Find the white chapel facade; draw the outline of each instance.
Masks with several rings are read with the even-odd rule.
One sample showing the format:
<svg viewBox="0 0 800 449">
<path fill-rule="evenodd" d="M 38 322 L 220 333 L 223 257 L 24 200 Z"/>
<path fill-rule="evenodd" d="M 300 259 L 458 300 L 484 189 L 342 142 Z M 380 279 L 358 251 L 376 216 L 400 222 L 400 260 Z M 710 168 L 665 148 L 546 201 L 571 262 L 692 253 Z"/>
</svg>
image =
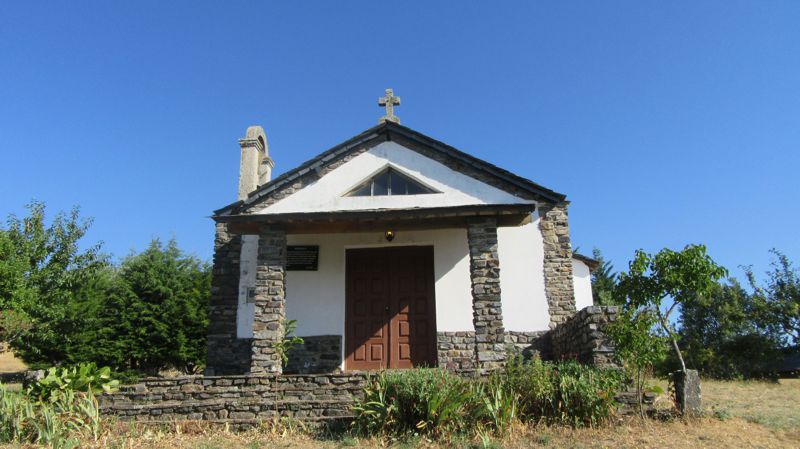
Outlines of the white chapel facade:
<svg viewBox="0 0 800 449">
<path fill-rule="evenodd" d="M 208 374 L 236 374 L 270 372 L 311 373 L 439 366 L 456 370 L 488 369 L 501 365 L 509 345 L 535 347 L 546 332 L 592 302 L 590 279 L 593 260 L 572 253 L 565 196 L 399 124 L 393 110 L 400 100 L 390 90 L 378 101 L 387 111 L 377 125 L 319 155 L 298 167 L 271 179 L 273 164 L 262 127 L 250 127 L 241 142 L 239 201 L 215 211 L 216 235 L 208 349 Z M 296 320 L 296 334 L 306 341 L 290 353 L 289 363 L 284 367 L 274 344 L 282 337 L 286 320 Z"/>
</svg>

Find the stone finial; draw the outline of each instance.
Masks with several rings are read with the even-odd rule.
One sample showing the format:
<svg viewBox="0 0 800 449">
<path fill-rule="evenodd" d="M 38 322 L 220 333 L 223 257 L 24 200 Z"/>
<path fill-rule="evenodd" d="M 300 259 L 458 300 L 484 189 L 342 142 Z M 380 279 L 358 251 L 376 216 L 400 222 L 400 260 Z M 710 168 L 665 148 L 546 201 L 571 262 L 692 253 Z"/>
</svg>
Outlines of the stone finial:
<svg viewBox="0 0 800 449">
<path fill-rule="evenodd" d="M 379 119 L 379 123 L 382 123 L 388 121 L 400 124 L 400 118 L 394 115 L 394 106 L 400 105 L 401 101 L 400 97 L 394 96 L 392 88 L 385 89 L 385 96 L 378 99 L 378 103 L 380 107 L 385 107 L 386 114 Z"/>
</svg>

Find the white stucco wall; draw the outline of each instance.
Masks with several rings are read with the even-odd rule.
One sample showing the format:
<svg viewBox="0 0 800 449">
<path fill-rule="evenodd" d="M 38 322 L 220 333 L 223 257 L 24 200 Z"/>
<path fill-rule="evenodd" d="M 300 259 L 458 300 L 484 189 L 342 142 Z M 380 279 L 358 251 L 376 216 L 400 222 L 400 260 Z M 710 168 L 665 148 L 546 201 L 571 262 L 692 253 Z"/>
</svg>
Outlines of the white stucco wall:
<svg viewBox="0 0 800 449">
<path fill-rule="evenodd" d="M 322 177 L 317 182 L 258 212 L 263 214 L 378 209 L 387 209 L 421 207 L 434 207 L 487 204 L 527 204 L 533 202 L 515 196 L 456 171 L 442 164 L 393 142 L 384 142 L 356 157 Z M 414 195 L 363 197 L 355 197 L 343 196 L 365 180 L 384 169 L 388 164 L 441 193 Z"/>
<path fill-rule="evenodd" d="M 543 241 L 539 227 L 539 216 L 534 213 L 534 221 L 521 227 L 503 227 L 498 229 L 498 255 L 500 263 L 500 280 L 504 326 L 506 330 L 517 331 L 528 331 L 547 330 L 550 320 L 544 287 L 543 257 L 544 259 Z"/>
<path fill-rule="evenodd" d="M 591 285 L 591 274 L 588 266 L 583 262 L 577 259 L 572 259 L 573 269 L 573 277 L 576 305 L 576 309 L 580 310 L 586 307 L 593 305 L 593 301 Z"/>
</svg>

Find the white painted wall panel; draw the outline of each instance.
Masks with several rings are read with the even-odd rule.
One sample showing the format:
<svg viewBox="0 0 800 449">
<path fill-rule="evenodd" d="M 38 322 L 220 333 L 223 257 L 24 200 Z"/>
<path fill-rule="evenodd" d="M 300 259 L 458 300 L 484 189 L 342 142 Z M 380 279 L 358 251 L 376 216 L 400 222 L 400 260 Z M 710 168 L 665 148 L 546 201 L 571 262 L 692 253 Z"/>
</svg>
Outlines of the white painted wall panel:
<svg viewBox="0 0 800 449">
<path fill-rule="evenodd" d="M 356 157 L 322 177 L 318 181 L 258 212 L 263 214 L 376 209 L 416 208 L 490 204 L 525 204 L 533 202 L 515 196 L 451 169 L 442 164 L 393 142 L 384 142 Z M 394 196 L 358 197 L 343 196 L 360 183 L 385 168 L 388 164 L 442 193 Z"/>
<path fill-rule="evenodd" d="M 539 229 L 539 216 L 535 213 L 532 222 L 520 227 L 503 227 L 498 229 L 498 252 L 500 268 L 503 316 L 505 330 L 518 331 L 548 330 L 550 318 L 544 288 L 543 260 L 544 256 L 542 235 Z"/>
<path fill-rule="evenodd" d="M 593 305 L 593 299 L 591 285 L 591 274 L 588 266 L 583 262 L 573 258 L 573 276 L 576 305 L 576 309 L 580 310 L 586 307 Z"/>
</svg>

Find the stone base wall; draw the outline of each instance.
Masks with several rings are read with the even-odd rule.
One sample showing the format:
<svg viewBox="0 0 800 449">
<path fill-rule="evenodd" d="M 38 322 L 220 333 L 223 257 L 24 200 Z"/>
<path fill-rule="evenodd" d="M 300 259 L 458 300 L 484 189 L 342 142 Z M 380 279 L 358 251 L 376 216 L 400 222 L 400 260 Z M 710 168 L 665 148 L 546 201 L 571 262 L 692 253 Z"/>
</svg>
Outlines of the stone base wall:
<svg viewBox="0 0 800 449">
<path fill-rule="evenodd" d="M 310 374 L 333 373 L 341 371 L 342 355 L 342 335 L 324 335 L 322 336 L 309 336 L 303 337 L 304 344 L 293 347 L 288 353 L 288 362 L 284 370 L 285 373 L 292 374 Z"/>
<path fill-rule="evenodd" d="M 475 355 L 475 331 L 460 331 L 456 332 L 437 332 L 438 367 L 452 371 L 457 371 L 472 370 L 476 368 Z"/>
<path fill-rule="evenodd" d="M 519 353 L 526 359 L 530 359 L 534 357 L 538 357 L 543 360 L 550 360 L 552 356 L 550 336 L 550 331 L 506 331 L 505 336 L 505 341 L 507 349 L 512 349 Z"/>
<path fill-rule="evenodd" d="M 236 424 L 254 424 L 258 421 L 282 417 L 288 417 L 310 421 L 338 420 L 352 416 L 350 409 L 355 398 L 362 397 L 367 375 L 362 373 L 299 375 L 194 376 L 167 379 L 161 378 L 144 379 L 137 384 L 123 387 L 117 392 L 99 396 L 101 413 L 116 416 L 124 420 L 153 421 L 194 420 L 223 421 Z"/>
<path fill-rule="evenodd" d="M 457 332 L 437 332 L 438 348 L 438 367 L 458 372 L 478 369 L 475 358 L 475 331 L 459 331 Z M 521 354 L 527 359 L 536 356 L 546 360 L 551 357 L 549 331 L 505 331 L 504 336 L 504 351 L 515 350 Z"/>
<path fill-rule="evenodd" d="M 607 324 L 615 320 L 618 311 L 616 306 L 590 306 L 581 310 L 551 331 L 552 349 L 553 358 L 557 360 L 566 359 L 574 359 L 580 362 L 600 367 L 618 366 L 614 356 L 614 348 L 612 342 L 602 331 Z"/>
</svg>

